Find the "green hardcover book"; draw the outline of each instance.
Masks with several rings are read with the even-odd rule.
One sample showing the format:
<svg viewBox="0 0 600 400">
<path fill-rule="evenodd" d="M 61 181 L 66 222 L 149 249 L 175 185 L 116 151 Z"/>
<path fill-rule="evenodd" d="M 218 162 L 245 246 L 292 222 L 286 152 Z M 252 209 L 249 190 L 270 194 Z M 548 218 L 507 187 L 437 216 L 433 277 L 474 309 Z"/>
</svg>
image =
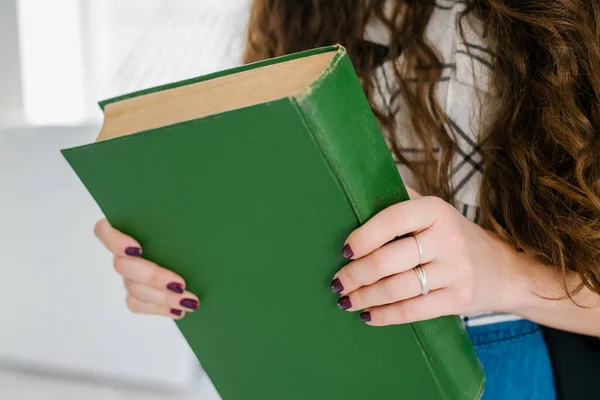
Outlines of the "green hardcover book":
<svg viewBox="0 0 600 400">
<path fill-rule="evenodd" d="M 467 400 L 480 398 L 484 379 L 483 370 L 458 316 L 396 326 L 372 327 L 360 322 L 357 314 L 339 310 L 329 284 L 333 276 L 346 262 L 340 251 L 348 234 L 383 208 L 409 198 L 344 47 L 330 46 L 259 62 L 193 79 L 130 94 L 100 103 L 106 118 L 96 143 L 64 150 L 63 154 L 114 227 L 136 238 L 144 248 L 144 257 L 183 275 L 189 290 L 199 295 L 202 307 L 176 323 L 224 400 L 371 399 Z"/>
</svg>

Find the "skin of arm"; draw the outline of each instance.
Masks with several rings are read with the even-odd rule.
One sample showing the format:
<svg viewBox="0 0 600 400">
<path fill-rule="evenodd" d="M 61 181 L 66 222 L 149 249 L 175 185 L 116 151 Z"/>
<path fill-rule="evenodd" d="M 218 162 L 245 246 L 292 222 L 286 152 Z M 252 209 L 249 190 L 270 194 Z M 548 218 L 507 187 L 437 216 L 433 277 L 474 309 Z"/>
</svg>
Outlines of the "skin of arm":
<svg viewBox="0 0 600 400">
<path fill-rule="evenodd" d="M 507 267 L 510 271 L 507 278 L 507 290 L 514 294 L 514 299 L 503 307 L 505 312 L 516 314 L 540 324 L 562 330 L 593 336 L 600 336 L 600 297 L 585 286 L 570 298 L 566 297 L 562 278 L 556 270 L 540 264 L 536 261 L 520 253 L 508 254 Z M 581 282 L 576 272 L 570 272 L 567 278 L 568 286 L 571 291 Z"/>
<path fill-rule="evenodd" d="M 348 236 L 343 252 L 351 261 L 334 276 L 331 290 L 341 294 L 338 306 L 345 311 L 363 311 L 360 318 L 369 325 L 378 326 L 407 323 L 447 315 L 471 315 L 482 312 L 502 312 L 514 314 L 550 327 L 592 336 L 600 336 L 600 297 L 585 287 L 570 299 L 565 294 L 561 276 L 555 269 L 541 264 L 524 253 L 518 252 L 493 234 L 468 220 L 449 204 L 436 197 L 424 197 L 409 189 L 411 200 L 393 205 L 380 212 Z M 414 269 L 420 262 L 426 274 L 430 293 L 422 295 L 422 287 Z M 580 280 L 575 272 L 567 275 L 569 287 L 574 288 Z M 419 258 L 419 244 L 423 255 Z"/>
</svg>

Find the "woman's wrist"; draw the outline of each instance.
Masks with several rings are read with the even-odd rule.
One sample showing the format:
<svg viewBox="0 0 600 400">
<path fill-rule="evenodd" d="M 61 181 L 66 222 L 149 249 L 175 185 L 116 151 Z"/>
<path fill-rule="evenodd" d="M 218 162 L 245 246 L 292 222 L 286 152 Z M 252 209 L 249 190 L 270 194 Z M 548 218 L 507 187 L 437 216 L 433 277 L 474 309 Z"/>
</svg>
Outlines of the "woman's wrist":
<svg viewBox="0 0 600 400">
<path fill-rule="evenodd" d="M 532 288 L 533 270 L 536 270 L 535 261 L 511 248 L 507 255 L 507 260 L 504 266 L 506 268 L 505 283 L 505 292 L 502 304 L 502 312 L 518 315 L 522 315 L 524 310 L 530 308 L 532 303 Z"/>
<path fill-rule="evenodd" d="M 524 310 L 530 308 L 533 302 L 533 298 L 532 287 L 535 276 L 540 274 L 538 264 L 536 260 L 530 258 L 521 252 L 517 252 L 513 247 L 506 243 L 496 239 L 498 242 L 493 246 L 496 250 L 497 254 L 490 257 L 491 267 L 497 271 L 490 286 L 497 288 L 490 295 L 494 297 L 491 301 L 493 307 L 490 311 L 521 315 Z"/>
<path fill-rule="evenodd" d="M 572 271 L 566 272 L 567 288 L 572 294 L 571 298 L 567 295 L 562 274 L 554 268 L 542 264 L 533 258 L 521 252 L 517 252 L 511 248 L 505 254 L 505 263 L 506 273 L 503 280 L 502 298 L 498 303 L 498 309 L 493 311 L 504 312 L 520 316 L 541 324 L 559 329 L 595 336 L 600 335 L 600 317 L 599 296 L 585 287 L 578 291 L 574 291 L 581 283 L 578 274 Z M 502 269 L 502 264 L 497 266 Z"/>
</svg>

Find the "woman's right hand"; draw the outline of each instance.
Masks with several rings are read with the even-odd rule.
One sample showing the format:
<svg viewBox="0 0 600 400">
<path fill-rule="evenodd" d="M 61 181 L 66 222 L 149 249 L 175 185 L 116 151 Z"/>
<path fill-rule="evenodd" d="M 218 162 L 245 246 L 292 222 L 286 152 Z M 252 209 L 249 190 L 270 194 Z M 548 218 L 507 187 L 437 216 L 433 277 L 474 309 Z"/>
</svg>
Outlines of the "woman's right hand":
<svg viewBox="0 0 600 400">
<path fill-rule="evenodd" d="M 197 296 L 185 290 L 185 282 L 181 277 L 173 272 L 142 258 L 142 249 L 137 241 L 112 227 L 105 218 L 96 223 L 94 230 L 95 234 L 109 251 L 114 255 L 113 265 L 116 272 L 123 277 L 127 292 L 126 303 L 129 309 L 135 313 L 163 315 L 177 320 L 184 317 L 186 312 L 195 311 L 198 307 L 199 301 Z"/>
</svg>

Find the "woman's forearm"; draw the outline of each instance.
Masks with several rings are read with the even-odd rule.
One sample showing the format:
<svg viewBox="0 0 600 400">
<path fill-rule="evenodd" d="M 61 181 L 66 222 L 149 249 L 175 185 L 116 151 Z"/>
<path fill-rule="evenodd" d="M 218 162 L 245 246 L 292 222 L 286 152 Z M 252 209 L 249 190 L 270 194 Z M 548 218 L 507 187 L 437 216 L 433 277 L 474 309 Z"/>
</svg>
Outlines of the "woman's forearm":
<svg viewBox="0 0 600 400">
<path fill-rule="evenodd" d="M 518 315 L 546 326 L 558 329 L 593 336 L 600 336 L 600 297 L 585 287 L 569 299 L 565 294 L 562 277 L 556 270 L 540 264 L 534 260 L 521 254 L 512 253 L 513 262 L 509 262 L 511 272 L 508 278 L 507 293 L 513 297 L 507 300 L 508 307 L 506 311 Z M 572 271 L 568 277 L 568 285 L 571 290 L 576 287 L 580 282 L 578 275 Z"/>
</svg>

